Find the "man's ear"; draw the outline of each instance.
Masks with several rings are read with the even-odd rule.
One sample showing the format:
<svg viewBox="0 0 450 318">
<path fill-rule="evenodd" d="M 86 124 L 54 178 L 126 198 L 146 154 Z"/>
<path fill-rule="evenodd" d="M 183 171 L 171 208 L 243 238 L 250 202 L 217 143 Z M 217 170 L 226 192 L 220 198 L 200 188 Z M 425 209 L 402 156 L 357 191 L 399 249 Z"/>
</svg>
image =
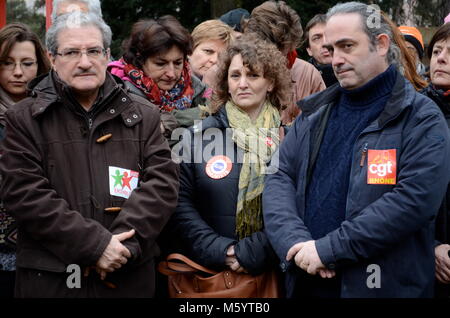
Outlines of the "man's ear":
<svg viewBox="0 0 450 318">
<path fill-rule="evenodd" d="M 377 36 L 378 43 L 377 44 L 377 50 L 380 55 L 385 57 L 387 54 L 388 53 L 391 42 L 391 40 L 388 35 L 383 33 Z"/>
<path fill-rule="evenodd" d="M 106 51 L 106 57 L 109 62 L 110 60 L 111 55 L 110 52 L 110 48 L 107 48 Z"/>
<path fill-rule="evenodd" d="M 52 55 L 47 49 L 47 56 L 51 64 L 51 67 L 54 68 L 54 62 L 55 58 L 54 55 Z"/>
<path fill-rule="evenodd" d="M 311 49 L 308 47 L 306 48 L 308 55 L 312 57 L 313 56 L 312 53 Z"/>
</svg>

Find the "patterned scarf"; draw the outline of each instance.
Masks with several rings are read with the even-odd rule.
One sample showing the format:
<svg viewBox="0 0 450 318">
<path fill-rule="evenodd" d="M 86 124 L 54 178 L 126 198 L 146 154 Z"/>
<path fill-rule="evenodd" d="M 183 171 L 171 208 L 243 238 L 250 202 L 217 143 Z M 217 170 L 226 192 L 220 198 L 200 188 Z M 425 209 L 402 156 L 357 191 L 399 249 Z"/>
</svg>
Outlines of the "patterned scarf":
<svg viewBox="0 0 450 318">
<path fill-rule="evenodd" d="M 265 170 L 267 164 L 278 147 L 279 143 L 279 136 L 280 116 L 278 110 L 272 106 L 270 102 L 266 102 L 254 123 L 249 116 L 232 102 L 228 101 L 225 106 L 230 126 L 233 130 L 232 140 L 244 151 L 243 163 L 239 178 L 239 189 L 236 216 L 236 234 L 241 239 L 263 229 L 262 204 L 262 193 L 264 188 Z"/>
<path fill-rule="evenodd" d="M 185 60 L 182 73 L 180 78 L 173 88 L 167 91 L 159 89 L 157 85 L 150 77 L 146 76 L 142 70 L 135 67 L 134 65 L 126 63 L 122 58 L 120 62 L 124 64 L 124 70 L 126 75 L 130 78 L 132 83 L 137 87 L 142 90 L 149 100 L 156 105 L 162 110 L 170 112 L 175 109 L 179 109 L 182 110 L 191 107 L 194 90 L 192 84 L 189 66 L 187 61 Z"/>
</svg>

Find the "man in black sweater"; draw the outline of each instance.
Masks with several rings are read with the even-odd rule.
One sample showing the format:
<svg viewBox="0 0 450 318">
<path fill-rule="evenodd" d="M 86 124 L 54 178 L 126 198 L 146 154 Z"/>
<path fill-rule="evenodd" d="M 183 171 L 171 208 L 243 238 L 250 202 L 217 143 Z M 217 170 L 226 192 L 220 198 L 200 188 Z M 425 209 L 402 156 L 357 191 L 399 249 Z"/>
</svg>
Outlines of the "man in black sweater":
<svg viewBox="0 0 450 318">
<path fill-rule="evenodd" d="M 289 131 L 280 147 L 278 172 L 267 176 L 263 197 L 265 232 L 281 261 L 280 267 L 286 272 L 286 297 L 381 297 L 432 297 L 434 280 L 434 221 L 450 177 L 450 135 L 443 115 L 434 102 L 417 92 L 398 70 L 400 51 L 394 42 L 391 28 L 379 10 L 357 1 L 337 5 L 328 11 L 325 31 L 326 45 L 332 57 L 332 65 L 339 83 L 299 102 L 302 112 Z"/>
</svg>

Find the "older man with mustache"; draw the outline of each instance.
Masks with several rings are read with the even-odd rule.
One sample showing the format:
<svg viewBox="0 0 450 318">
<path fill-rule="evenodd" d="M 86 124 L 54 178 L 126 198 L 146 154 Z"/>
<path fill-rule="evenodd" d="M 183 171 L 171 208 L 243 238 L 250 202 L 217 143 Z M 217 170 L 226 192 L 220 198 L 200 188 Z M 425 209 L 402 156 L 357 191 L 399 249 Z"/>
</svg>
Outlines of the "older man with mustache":
<svg viewBox="0 0 450 318">
<path fill-rule="evenodd" d="M 110 28 L 96 15 L 76 12 L 59 17 L 46 34 L 46 42 L 54 70 L 30 84 L 31 96 L 16 105 L 6 116 L 6 137 L 2 146 L 3 156 L 0 165 L 2 177 L 1 196 L 5 206 L 19 222 L 16 286 L 15 297 L 152 297 L 154 293 L 154 259 L 159 250 L 155 241 L 176 206 L 178 185 L 178 168 L 172 161 L 168 144 L 161 134 L 159 110 L 143 99 L 130 96 L 123 88 L 123 82 L 106 72 L 111 38 Z"/>
</svg>

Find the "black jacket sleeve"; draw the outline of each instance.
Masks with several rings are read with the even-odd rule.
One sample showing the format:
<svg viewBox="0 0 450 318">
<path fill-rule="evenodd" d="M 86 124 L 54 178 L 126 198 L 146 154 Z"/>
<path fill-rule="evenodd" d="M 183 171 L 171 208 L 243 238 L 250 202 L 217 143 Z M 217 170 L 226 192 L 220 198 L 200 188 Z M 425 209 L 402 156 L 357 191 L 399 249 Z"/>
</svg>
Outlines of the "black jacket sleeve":
<svg viewBox="0 0 450 318">
<path fill-rule="evenodd" d="M 276 254 L 272 248 L 266 235 L 263 231 L 259 231 L 239 241 L 235 247 L 235 253 L 240 265 L 246 269 L 251 274 L 260 274 L 265 271 L 275 267 L 277 260 Z"/>
</svg>

